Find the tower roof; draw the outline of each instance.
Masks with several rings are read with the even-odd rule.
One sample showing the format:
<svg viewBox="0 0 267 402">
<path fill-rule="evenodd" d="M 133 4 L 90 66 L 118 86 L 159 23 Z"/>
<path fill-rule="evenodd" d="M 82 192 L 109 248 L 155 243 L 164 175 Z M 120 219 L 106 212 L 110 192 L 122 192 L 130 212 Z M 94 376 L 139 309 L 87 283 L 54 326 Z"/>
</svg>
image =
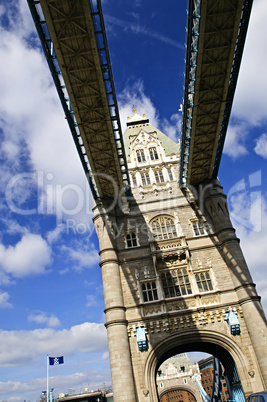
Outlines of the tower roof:
<svg viewBox="0 0 267 402">
<path fill-rule="evenodd" d="M 136 112 L 136 108 L 134 107 L 133 106 L 134 113 L 132 117 L 128 117 L 127 126 L 127 127 L 136 125 L 137 124 L 142 124 L 149 123 L 149 119 L 147 119 L 145 114 L 141 115 Z"/>
<path fill-rule="evenodd" d="M 132 117 L 128 117 L 127 127 L 123 135 L 124 145 L 127 159 L 129 160 L 130 152 L 130 147 L 132 142 L 138 135 L 142 130 L 149 134 L 154 135 L 160 141 L 162 145 L 165 150 L 166 155 L 178 154 L 180 147 L 179 141 L 177 145 L 177 143 L 171 139 L 158 129 L 149 123 L 149 119 L 147 118 L 145 114 L 141 115 L 136 112 L 136 108 L 134 106 L 134 113 Z"/>
</svg>

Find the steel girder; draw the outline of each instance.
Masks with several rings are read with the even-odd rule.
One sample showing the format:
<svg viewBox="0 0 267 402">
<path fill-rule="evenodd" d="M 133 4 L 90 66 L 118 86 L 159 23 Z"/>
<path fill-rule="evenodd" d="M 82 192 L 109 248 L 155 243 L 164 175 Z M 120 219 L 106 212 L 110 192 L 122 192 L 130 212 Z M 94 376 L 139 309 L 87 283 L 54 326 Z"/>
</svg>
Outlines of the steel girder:
<svg viewBox="0 0 267 402">
<path fill-rule="evenodd" d="M 188 17 L 186 60 L 184 94 L 180 176 L 180 186 L 185 187 L 190 184 L 195 185 L 212 178 L 216 178 L 218 170 L 235 90 L 249 19 L 252 4 L 252 0 L 189 0 Z"/>
<path fill-rule="evenodd" d="M 120 123 L 113 79 L 100 0 L 42 0 L 38 1 L 28 0 L 29 4 L 45 53 L 56 86 L 77 148 L 94 197 L 114 198 L 122 189 L 129 192 L 129 179 Z"/>
</svg>

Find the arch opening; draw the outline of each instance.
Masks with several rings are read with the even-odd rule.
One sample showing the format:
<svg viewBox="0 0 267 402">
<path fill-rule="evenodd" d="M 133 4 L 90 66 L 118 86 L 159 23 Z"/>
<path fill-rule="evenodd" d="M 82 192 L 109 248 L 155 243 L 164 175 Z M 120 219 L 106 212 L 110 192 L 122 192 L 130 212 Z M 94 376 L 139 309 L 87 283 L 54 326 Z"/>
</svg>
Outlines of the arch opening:
<svg viewBox="0 0 267 402">
<path fill-rule="evenodd" d="M 157 384 L 157 376 L 161 365 L 168 359 L 176 355 L 185 354 L 192 352 L 201 352 L 213 356 L 219 360 L 223 367 L 223 378 L 225 381 L 228 393 L 227 399 L 239 402 L 244 402 L 245 398 L 240 379 L 244 373 L 238 373 L 238 368 L 245 367 L 245 360 L 237 346 L 230 340 L 224 339 L 225 337 L 216 334 L 217 340 L 211 332 L 209 335 L 201 333 L 195 334 L 194 339 L 193 340 L 189 333 L 169 337 L 155 346 L 153 351 L 147 361 L 145 372 L 148 388 L 153 395 L 152 399 L 160 401 L 160 397 L 163 393 L 159 391 Z"/>
</svg>

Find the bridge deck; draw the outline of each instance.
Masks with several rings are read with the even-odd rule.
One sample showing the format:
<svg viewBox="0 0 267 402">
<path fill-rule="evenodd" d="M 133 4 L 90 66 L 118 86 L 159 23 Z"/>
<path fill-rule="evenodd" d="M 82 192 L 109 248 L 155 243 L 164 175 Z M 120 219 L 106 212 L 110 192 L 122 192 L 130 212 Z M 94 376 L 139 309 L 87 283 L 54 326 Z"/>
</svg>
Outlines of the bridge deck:
<svg viewBox="0 0 267 402">
<path fill-rule="evenodd" d="M 71 112 L 72 116 L 69 123 L 76 126 L 75 130 L 71 127 L 77 147 L 85 169 L 88 173 L 89 179 L 94 196 L 107 197 L 114 197 L 118 191 L 124 187 L 129 188 L 129 181 L 114 86 L 102 15 L 102 9 L 99 1 L 53 0 L 40 0 L 41 8 L 36 11 L 34 9 L 39 2 L 28 0 L 35 22 L 39 27 L 39 35 L 42 42 L 47 42 L 51 48 L 50 54 L 47 50 L 47 45 L 43 43 L 46 56 L 50 61 L 50 68 L 62 101 L 64 109 L 68 108 L 66 116 Z"/>
<path fill-rule="evenodd" d="M 225 1 L 204 0 L 200 1 L 196 0 L 188 2 L 191 8 L 189 10 L 187 48 L 183 117 L 180 183 L 183 188 L 189 184 L 198 184 L 217 175 L 222 149 L 227 127 L 243 50 L 252 1 L 229 0 Z"/>
</svg>

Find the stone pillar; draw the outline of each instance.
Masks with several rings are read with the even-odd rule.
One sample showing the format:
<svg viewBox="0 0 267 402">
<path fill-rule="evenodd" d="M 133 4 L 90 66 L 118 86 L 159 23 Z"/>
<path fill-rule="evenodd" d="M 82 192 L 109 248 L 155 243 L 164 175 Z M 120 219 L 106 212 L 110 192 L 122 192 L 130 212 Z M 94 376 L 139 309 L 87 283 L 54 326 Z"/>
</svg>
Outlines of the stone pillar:
<svg viewBox="0 0 267 402">
<path fill-rule="evenodd" d="M 235 232 L 230 220 L 226 198 L 218 180 L 214 180 L 207 185 L 203 195 L 205 209 L 203 214 L 210 216 L 212 221 L 219 248 L 226 262 L 231 274 L 234 287 L 239 303 L 242 307 L 244 318 L 257 359 L 263 388 L 267 389 L 267 323 L 265 315 L 260 302 L 260 298 L 257 293 L 244 257 L 239 244 L 239 239 L 236 237 Z"/>
<path fill-rule="evenodd" d="M 135 389 L 133 373 L 127 329 L 127 323 L 124 304 L 119 265 L 115 248 L 114 248 L 112 228 L 112 216 L 108 216 L 97 208 L 94 209 L 94 222 L 98 236 L 99 241 L 100 257 L 101 259 L 100 264 L 102 271 L 103 288 L 104 294 L 107 333 L 108 339 L 109 353 L 111 372 L 114 401 L 117 402 L 123 401 L 132 402 L 136 402 Z"/>
</svg>

